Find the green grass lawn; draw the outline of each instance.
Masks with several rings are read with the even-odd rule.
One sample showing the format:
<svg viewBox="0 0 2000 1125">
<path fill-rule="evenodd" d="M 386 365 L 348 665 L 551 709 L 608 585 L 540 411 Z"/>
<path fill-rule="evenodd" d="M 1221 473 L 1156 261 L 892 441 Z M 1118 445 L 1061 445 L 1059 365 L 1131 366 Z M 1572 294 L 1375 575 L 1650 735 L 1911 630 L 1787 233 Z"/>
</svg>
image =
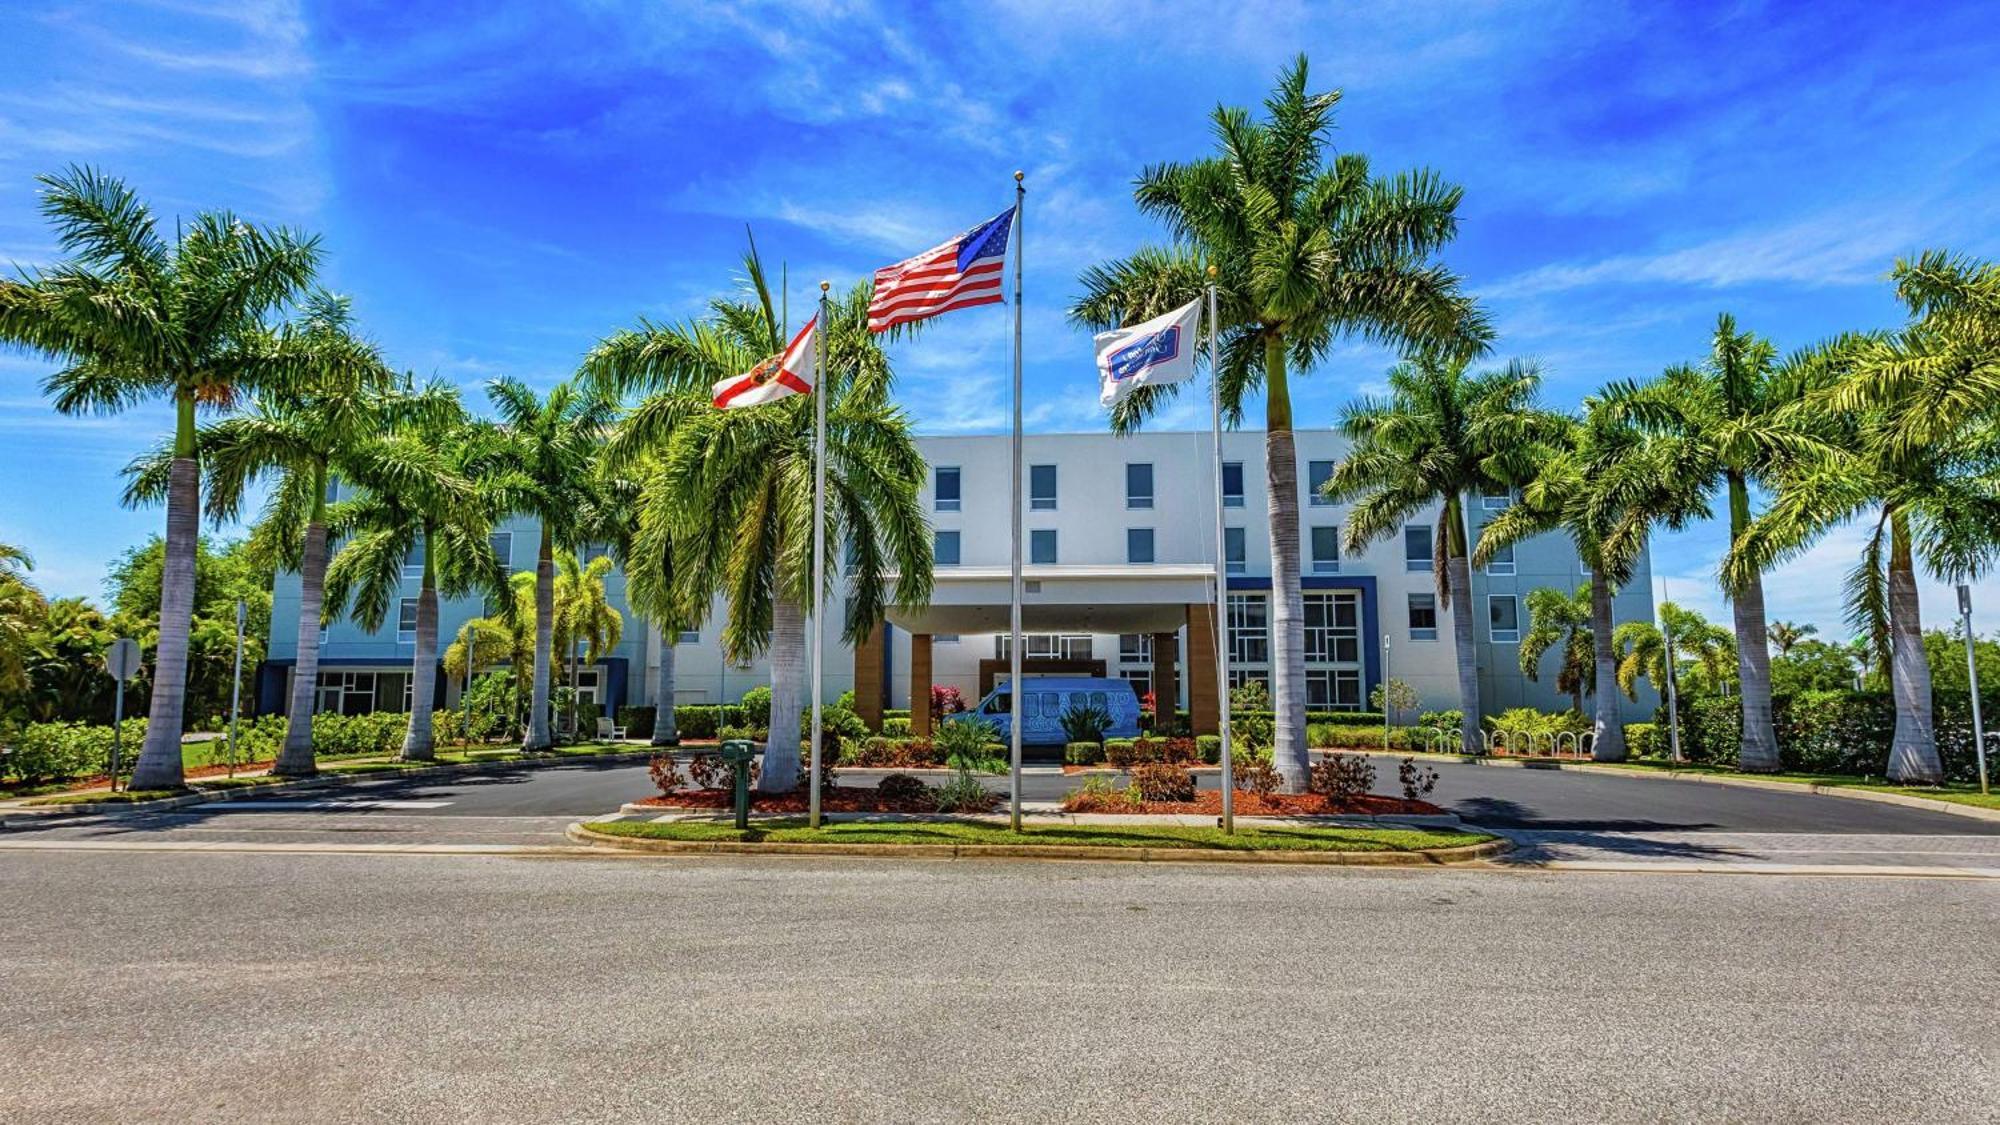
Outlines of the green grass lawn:
<svg viewBox="0 0 2000 1125">
<path fill-rule="evenodd" d="M 1596 767 L 1658 773 L 1684 773 L 1796 784 L 1858 789 L 1991 809 L 2000 809 L 2000 793 L 1981 794 L 1976 783 L 1954 782 L 1938 787 L 1896 785 L 1883 778 L 1835 774 L 1788 772 L 1772 774 L 1754 774 L 1715 765 L 1655 759 L 1642 759 L 1611 763 L 1564 758 L 1560 759 L 1505 759 L 1531 762 L 1556 762 L 1564 764 L 1586 764 Z M 1426 755 L 1464 760 L 1459 754 Z"/>
<path fill-rule="evenodd" d="M 1374 829 L 1319 827 L 1277 828 L 1242 828 L 1232 835 L 1215 828 L 1162 825 L 1105 826 L 1073 825 L 1034 827 L 1015 833 L 1003 825 L 973 821 L 927 822 L 835 822 L 811 830 L 801 818 L 755 823 L 745 831 L 728 824 L 698 821 L 593 823 L 589 830 L 626 838 L 696 841 L 963 846 L 1036 845 L 1187 849 L 1229 851 L 1408 852 L 1475 845 L 1493 838 L 1482 833 L 1404 829 Z"/>
<path fill-rule="evenodd" d="M 119 803 L 154 800 L 184 795 L 188 790 L 150 790 L 142 791 L 122 790 L 111 792 L 99 790 L 70 793 L 39 798 L 26 803 L 39 806 L 55 806 L 76 804 Z"/>
</svg>

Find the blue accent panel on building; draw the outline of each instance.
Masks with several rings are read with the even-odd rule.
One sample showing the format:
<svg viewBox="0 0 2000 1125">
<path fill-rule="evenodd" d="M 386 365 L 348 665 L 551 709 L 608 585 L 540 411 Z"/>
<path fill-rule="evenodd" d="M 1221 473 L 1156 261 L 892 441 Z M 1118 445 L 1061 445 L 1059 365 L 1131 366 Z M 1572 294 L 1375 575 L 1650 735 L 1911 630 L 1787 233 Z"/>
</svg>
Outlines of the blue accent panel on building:
<svg viewBox="0 0 2000 1125">
<path fill-rule="evenodd" d="M 620 708 L 628 706 L 627 692 L 629 676 L 629 660 L 623 657 L 608 657 L 601 660 L 606 670 L 607 684 L 605 713 L 609 716 L 615 716 Z"/>
<path fill-rule="evenodd" d="M 261 663 L 258 669 L 255 709 L 254 715 L 275 715 L 283 713 L 286 708 L 285 690 L 292 661 L 267 661 Z"/>
<path fill-rule="evenodd" d="M 1376 576 L 1370 575 L 1305 575 L 1300 578 L 1301 590 L 1353 589 L 1361 593 L 1364 707 L 1368 697 L 1382 681 L 1380 611 Z M 1228 577 L 1228 586 L 1230 590 L 1267 591 L 1274 586 L 1269 576 L 1245 575 Z"/>
</svg>

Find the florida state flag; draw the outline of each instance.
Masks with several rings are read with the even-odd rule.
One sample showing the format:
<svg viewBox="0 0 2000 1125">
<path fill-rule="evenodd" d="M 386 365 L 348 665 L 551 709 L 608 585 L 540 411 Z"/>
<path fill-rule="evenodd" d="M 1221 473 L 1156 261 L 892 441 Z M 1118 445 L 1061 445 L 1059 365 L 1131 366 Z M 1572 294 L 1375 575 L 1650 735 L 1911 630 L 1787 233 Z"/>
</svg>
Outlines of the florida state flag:
<svg viewBox="0 0 2000 1125">
<path fill-rule="evenodd" d="M 713 405 L 720 409 L 733 409 L 761 405 L 796 394 L 810 394 L 816 384 L 817 353 L 815 346 L 816 316 L 804 325 L 782 353 L 765 359 L 746 373 L 716 382 L 713 387 Z"/>
</svg>

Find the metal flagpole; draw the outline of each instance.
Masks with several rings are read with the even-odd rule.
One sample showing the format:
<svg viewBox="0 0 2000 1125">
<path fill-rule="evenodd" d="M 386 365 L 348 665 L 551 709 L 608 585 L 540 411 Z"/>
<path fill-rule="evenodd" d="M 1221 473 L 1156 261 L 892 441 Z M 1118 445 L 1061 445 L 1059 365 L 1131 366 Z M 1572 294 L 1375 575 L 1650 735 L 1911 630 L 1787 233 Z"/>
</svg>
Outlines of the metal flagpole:
<svg viewBox="0 0 2000 1125">
<path fill-rule="evenodd" d="M 247 615 L 247 603 L 239 598 L 236 604 L 236 629 L 234 667 L 231 696 L 230 723 L 228 737 L 229 769 L 232 777 L 238 760 L 239 745 L 238 738 L 238 719 L 240 700 L 242 653 Z"/>
<path fill-rule="evenodd" d="M 1015 315 L 1012 382 L 1011 487 L 1010 706 L 1010 827 L 1015 833 L 1022 829 L 1021 787 L 1023 720 L 1022 544 L 1023 535 L 1022 368 L 1022 260 L 1024 248 L 1023 212 L 1025 196 L 1024 173 L 1018 170 L 1014 175 L 1016 182 L 1016 206 L 1012 224 L 1015 243 L 1014 299 Z"/>
<path fill-rule="evenodd" d="M 1226 833 L 1233 833 L 1233 752 L 1231 733 L 1227 606 L 1227 581 L 1223 495 L 1223 433 L 1220 401 L 1219 322 L 1217 310 L 1216 268 L 1210 265 L 1208 292 L 1209 357 L 1212 386 L 1212 418 L 1214 438 L 1215 613 L 1214 628 L 1216 654 L 1222 805 L 1221 829 Z"/>
<path fill-rule="evenodd" d="M 1672 761 L 1682 761 L 1677 702 L 1677 675 L 1670 621 L 1665 612 L 1668 593 L 1667 581 L 1662 577 L 1661 628 L 1663 639 L 1670 732 L 1670 750 Z"/>
<path fill-rule="evenodd" d="M 823 627 L 825 531 L 824 516 L 826 404 L 829 378 L 828 363 L 828 282 L 822 280 L 818 315 L 815 329 L 818 358 L 813 389 L 815 408 L 813 521 L 813 590 L 809 604 L 810 649 L 812 666 L 811 685 L 809 826 L 817 829 L 821 823 L 822 733 Z"/>
<path fill-rule="evenodd" d="M 1975 640 L 1972 623 L 1971 588 L 1964 583 L 1955 587 L 1964 630 L 1971 705 L 1980 788 L 1983 795 L 1990 793 L 1977 668 L 1975 654 Z"/>
</svg>

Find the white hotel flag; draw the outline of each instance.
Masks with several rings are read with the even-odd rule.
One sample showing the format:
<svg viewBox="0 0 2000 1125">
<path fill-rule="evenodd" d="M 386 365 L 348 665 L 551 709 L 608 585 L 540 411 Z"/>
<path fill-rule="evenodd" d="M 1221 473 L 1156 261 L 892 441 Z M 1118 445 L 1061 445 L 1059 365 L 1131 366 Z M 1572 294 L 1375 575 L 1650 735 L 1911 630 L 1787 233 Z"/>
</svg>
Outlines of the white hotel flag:
<svg viewBox="0 0 2000 1125">
<path fill-rule="evenodd" d="M 1101 381 L 1101 403 L 1109 409 L 1138 387 L 1182 382 L 1195 375 L 1195 332 L 1202 302 L 1199 297 L 1184 306 L 1137 325 L 1106 331 L 1095 336 L 1096 361 Z"/>
</svg>

